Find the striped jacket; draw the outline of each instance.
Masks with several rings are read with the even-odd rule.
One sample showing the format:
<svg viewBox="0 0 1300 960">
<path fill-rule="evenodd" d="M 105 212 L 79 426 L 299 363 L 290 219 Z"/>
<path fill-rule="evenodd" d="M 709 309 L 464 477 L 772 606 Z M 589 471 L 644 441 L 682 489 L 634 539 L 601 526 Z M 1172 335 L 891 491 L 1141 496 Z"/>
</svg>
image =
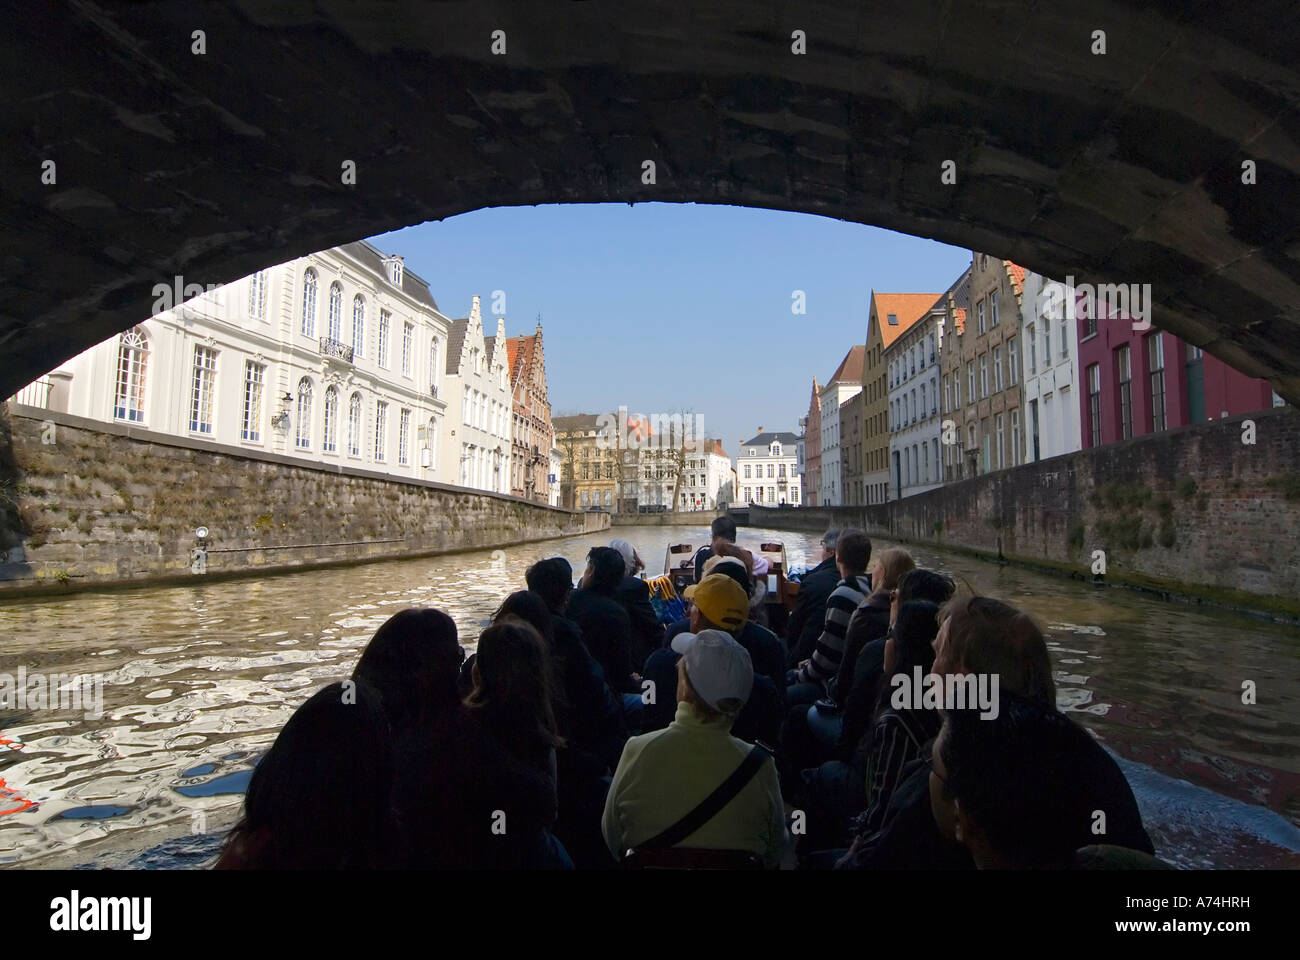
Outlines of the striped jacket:
<svg viewBox="0 0 1300 960">
<path fill-rule="evenodd" d="M 807 665 L 799 671 L 798 682 L 817 682 L 825 686 L 837 675 L 844 653 L 847 626 L 854 612 L 870 592 L 870 582 L 867 576 L 859 575 L 842 580 L 826 601 L 824 626 L 812 656 Z"/>
</svg>

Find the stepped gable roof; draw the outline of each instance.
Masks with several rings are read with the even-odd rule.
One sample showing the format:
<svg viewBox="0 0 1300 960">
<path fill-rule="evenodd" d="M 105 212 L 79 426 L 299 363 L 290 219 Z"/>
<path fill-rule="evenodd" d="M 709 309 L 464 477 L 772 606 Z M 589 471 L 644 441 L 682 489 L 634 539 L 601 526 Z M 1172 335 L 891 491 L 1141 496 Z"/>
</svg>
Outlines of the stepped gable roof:
<svg viewBox="0 0 1300 960">
<path fill-rule="evenodd" d="M 873 291 L 873 300 L 877 322 L 880 328 L 882 347 L 887 348 L 929 310 L 940 296 L 940 293 L 877 293 Z M 889 324 L 888 317 L 891 313 L 898 317 L 898 324 Z"/>
<path fill-rule="evenodd" d="M 387 273 L 383 262 L 386 255 L 364 240 L 346 244 L 339 248 L 387 280 Z M 438 307 L 431 294 L 428 283 L 403 264 L 401 288 L 409 296 L 436 311 Z"/>
<path fill-rule="evenodd" d="M 446 367 L 446 373 L 450 375 L 458 375 L 461 356 L 468 327 L 469 318 L 460 318 L 452 321 L 449 328 Z"/>
<path fill-rule="evenodd" d="M 852 346 L 839 366 L 827 382 L 827 385 L 840 381 L 856 383 L 861 382 L 866 350 L 865 344 Z M 814 389 L 816 389 L 816 380 L 814 376 Z"/>
<path fill-rule="evenodd" d="M 536 346 L 540 333 L 508 338 L 506 342 L 507 348 L 507 362 L 511 383 L 515 384 L 532 369 L 536 354 Z"/>
<path fill-rule="evenodd" d="M 1026 269 L 1022 266 L 1016 264 L 1009 260 L 1003 261 L 1015 292 L 1018 298 L 1023 296 L 1024 284 Z"/>
<path fill-rule="evenodd" d="M 778 441 L 783 444 L 793 444 L 797 443 L 799 438 L 795 433 L 788 432 L 764 432 L 760 433 L 753 438 L 743 442 L 743 446 L 762 445 L 770 445 L 773 441 Z"/>
<path fill-rule="evenodd" d="M 944 295 L 943 300 L 951 299 L 951 305 L 956 332 L 960 333 L 964 332 L 969 302 L 970 276 L 971 272 L 969 266 L 954 284 Z"/>
</svg>

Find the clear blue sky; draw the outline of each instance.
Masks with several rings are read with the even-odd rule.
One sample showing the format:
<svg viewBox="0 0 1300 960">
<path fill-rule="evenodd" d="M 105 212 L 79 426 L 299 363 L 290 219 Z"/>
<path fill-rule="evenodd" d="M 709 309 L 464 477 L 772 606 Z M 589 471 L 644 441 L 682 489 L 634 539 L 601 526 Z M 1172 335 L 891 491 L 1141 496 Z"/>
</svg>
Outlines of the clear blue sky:
<svg viewBox="0 0 1300 960">
<path fill-rule="evenodd" d="M 532 332 L 539 312 L 543 322 L 548 388 L 554 414 L 614 411 L 620 404 L 645 415 L 690 410 L 703 415 L 706 434 L 722 439 L 730 457 L 757 429 L 798 431 L 798 418 L 806 413 L 814 374 L 823 384 L 852 344 L 865 342 L 870 292 L 943 292 L 969 263 L 969 251 L 906 235 L 811 215 L 714 205 L 648 204 L 580 204 L 485 209 L 384 234 L 370 240 L 381 250 L 402 255 L 408 267 L 427 280 L 441 311 L 453 318 L 467 315 L 472 295 L 479 294 L 489 323 L 493 290 L 505 290 L 507 335 Z M 807 314 L 792 315 L 792 291 L 805 290 Z"/>
</svg>

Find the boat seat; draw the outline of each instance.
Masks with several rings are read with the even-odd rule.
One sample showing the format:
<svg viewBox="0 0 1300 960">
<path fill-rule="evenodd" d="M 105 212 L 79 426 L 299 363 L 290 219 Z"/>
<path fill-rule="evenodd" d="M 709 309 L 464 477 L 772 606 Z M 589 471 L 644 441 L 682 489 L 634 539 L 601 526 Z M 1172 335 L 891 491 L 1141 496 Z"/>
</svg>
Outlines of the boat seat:
<svg viewBox="0 0 1300 960">
<path fill-rule="evenodd" d="M 688 870 L 763 870 L 762 860 L 754 853 L 748 851 L 674 847 L 660 850 L 640 849 L 629 850 L 621 865 L 627 869 Z"/>
</svg>

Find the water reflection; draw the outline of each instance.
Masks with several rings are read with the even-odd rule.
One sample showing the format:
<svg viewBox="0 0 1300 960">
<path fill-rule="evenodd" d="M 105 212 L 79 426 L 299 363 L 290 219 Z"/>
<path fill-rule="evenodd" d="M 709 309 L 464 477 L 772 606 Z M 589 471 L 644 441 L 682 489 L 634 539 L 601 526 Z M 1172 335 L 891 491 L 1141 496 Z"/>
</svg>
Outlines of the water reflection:
<svg viewBox="0 0 1300 960">
<path fill-rule="evenodd" d="M 545 556 L 564 555 L 580 572 L 588 548 L 619 534 L 631 540 L 656 574 L 669 541 L 706 539 L 703 525 L 697 528 L 631 527 L 608 534 L 464 554 L 233 582 L 92 594 L 0 605 L 0 672 L 97 673 L 104 675 L 104 715 L 95 721 L 68 710 L 0 718 L 0 812 L 0 863 L 45 866 L 105 863 L 151 867 L 192 865 L 214 854 L 218 835 L 233 821 L 253 766 L 289 715 L 314 689 L 348 675 L 364 643 L 388 616 L 407 605 L 437 605 L 453 616 L 468 649 L 505 594 L 522 586 L 526 566 Z M 917 562 L 942 568 L 1035 613 L 1047 627 L 1061 708 L 1070 711 L 1124 760 L 1157 847 L 1164 856 L 1186 866 L 1300 865 L 1300 702 L 1300 649 L 1288 628 L 1151 601 L 1136 595 L 921 550 Z M 807 564 L 818 547 L 818 536 L 744 529 L 742 544 L 782 538 L 792 564 Z M 1255 681 L 1259 703 L 1242 705 L 1242 681 Z"/>
</svg>

